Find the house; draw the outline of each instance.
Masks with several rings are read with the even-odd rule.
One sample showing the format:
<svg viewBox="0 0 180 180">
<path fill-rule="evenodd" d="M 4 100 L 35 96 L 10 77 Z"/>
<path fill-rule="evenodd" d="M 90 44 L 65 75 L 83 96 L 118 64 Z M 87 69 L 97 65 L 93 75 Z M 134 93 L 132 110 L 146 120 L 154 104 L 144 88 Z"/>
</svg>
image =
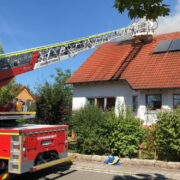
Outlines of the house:
<svg viewBox="0 0 180 180">
<path fill-rule="evenodd" d="M 100 106 L 105 110 L 114 107 L 117 114 L 121 107 L 130 107 L 138 118 L 144 120 L 144 125 L 150 125 L 156 122 L 158 113 L 165 109 L 171 109 L 177 107 L 180 103 L 180 32 L 173 33 L 156 36 L 151 39 L 145 41 L 131 40 L 120 42 L 112 42 L 100 46 L 71 77 L 66 83 L 73 84 L 73 110 L 76 110 L 88 104 L 96 104 Z"/>
<path fill-rule="evenodd" d="M 26 105 L 29 105 L 36 100 L 35 98 L 25 86 L 21 86 L 20 89 L 20 91 L 16 97 L 16 99 L 20 100 L 24 102 L 25 102 Z"/>
</svg>

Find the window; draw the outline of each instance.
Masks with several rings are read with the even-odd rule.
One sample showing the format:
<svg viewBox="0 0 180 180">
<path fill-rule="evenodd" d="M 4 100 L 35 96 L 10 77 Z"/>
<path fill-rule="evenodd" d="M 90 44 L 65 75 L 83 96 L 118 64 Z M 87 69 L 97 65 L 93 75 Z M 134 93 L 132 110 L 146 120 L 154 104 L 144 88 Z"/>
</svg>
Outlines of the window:
<svg viewBox="0 0 180 180">
<path fill-rule="evenodd" d="M 98 97 L 96 98 L 87 98 L 87 105 L 97 105 L 105 111 L 105 110 L 109 110 L 113 108 L 115 108 L 115 99 L 116 101 L 115 97 L 106 97 L 108 98 L 104 97 Z"/>
<path fill-rule="evenodd" d="M 161 110 L 162 103 L 162 99 L 160 94 L 156 94 L 158 95 L 146 95 L 146 106 L 148 111 L 156 111 Z"/>
<path fill-rule="evenodd" d="M 111 98 L 107 98 L 106 101 L 106 109 L 108 110 L 112 110 L 110 109 L 115 108 L 115 98 L 113 97 L 109 97 Z"/>
<path fill-rule="evenodd" d="M 87 105 L 94 105 L 95 99 L 93 98 L 87 98 Z"/>
<path fill-rule="evenodd" d="M 30 100 L 28 98 L 26 101 L 26 105 L 30 106 L 28 105 L 30 105 Z"/>
<path fill-rule="evenodd" d="M 173 108 L 178 108 L 176 107 L 180 106 L 180 93 L 179 95 L 177 94 L 173 96 Z"/>
<path fill-rule="evenodd" d="M 97 98 L 97 105 L 104 110 L 105 109 L 104 106 L 104 98 Z"/>
<path fill-rule="evenodd" d="M 133 96 L 133 100 L 132 98 L 133 104 L 133 112 L 135 112 L 136 114 L 138 107 L 138 96 Z"/>
</svg>

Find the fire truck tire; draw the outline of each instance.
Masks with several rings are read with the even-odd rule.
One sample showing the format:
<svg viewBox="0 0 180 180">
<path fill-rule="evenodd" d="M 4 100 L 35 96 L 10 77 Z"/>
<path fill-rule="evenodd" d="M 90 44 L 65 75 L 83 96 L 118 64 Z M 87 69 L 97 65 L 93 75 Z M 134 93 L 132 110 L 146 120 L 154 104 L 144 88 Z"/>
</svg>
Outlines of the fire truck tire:
<svg viewBox="0 0 180 180">
<path fill-rule="evenodd" d="M 0 159 L 0 174 L 2 174 L 7 173 L 8 169 L 8 161 L 6 160 Z"/>
</svg>

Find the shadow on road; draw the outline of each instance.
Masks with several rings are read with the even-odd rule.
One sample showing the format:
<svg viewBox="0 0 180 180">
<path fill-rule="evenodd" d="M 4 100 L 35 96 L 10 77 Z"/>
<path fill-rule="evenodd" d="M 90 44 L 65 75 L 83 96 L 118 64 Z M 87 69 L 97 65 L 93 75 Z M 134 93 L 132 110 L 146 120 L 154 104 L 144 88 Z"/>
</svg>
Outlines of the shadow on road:
<svg viewBox="0 0 180 180">
<path fill-rule="evenodd" d="M 126 175 L 118 176 L 114 176 L 113 180 L 167 180 L 169 179 L 164 176 L 165 175 L 158 174 L 157 173 L 153 175 L 154 176 L 147 174 L 137 174 L 134 176 Z"/>
<path fill-rule="evenodd" d="M 35 172 L 31 173 L 27 173 L 11 178 L 11 180 L 55 180 L 63 176 L 76 172 L 76 170 L 70 170 L 71 164 L 72 163 L 62 163 L 62 164 L 48 168 Z"/>
</svg>

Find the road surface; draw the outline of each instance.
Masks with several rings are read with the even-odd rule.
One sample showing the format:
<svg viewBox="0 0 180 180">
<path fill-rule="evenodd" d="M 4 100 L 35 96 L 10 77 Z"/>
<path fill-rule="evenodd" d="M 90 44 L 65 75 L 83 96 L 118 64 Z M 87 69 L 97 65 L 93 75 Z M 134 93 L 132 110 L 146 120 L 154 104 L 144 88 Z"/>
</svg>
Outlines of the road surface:
<svg viewBox="0 0 180 180">
<path fill-rule="evenodd" d="M 106 169 L 103 170 L 103 172 L 99 170 L 99 171 L 95 169 L 86 169 L 78 166 L 74 166 L 74 165 L 70 167 L 70 166 L 65 165 L 63 166 L 57 166 L 49 168 L 33 173 L 29 173 L 17 176 L 18 177 L 11 178 L 14 180 L 102 180 L 150 180 L 167 180 L 168 178 L 160 174 L 155 174 L 152 176 L 151 174 L 145 173 L 141 173 L 133 175 L 132 174 L 128 174 L 118 173 L 115 171 L 109 171 Z"/>
</svg>

